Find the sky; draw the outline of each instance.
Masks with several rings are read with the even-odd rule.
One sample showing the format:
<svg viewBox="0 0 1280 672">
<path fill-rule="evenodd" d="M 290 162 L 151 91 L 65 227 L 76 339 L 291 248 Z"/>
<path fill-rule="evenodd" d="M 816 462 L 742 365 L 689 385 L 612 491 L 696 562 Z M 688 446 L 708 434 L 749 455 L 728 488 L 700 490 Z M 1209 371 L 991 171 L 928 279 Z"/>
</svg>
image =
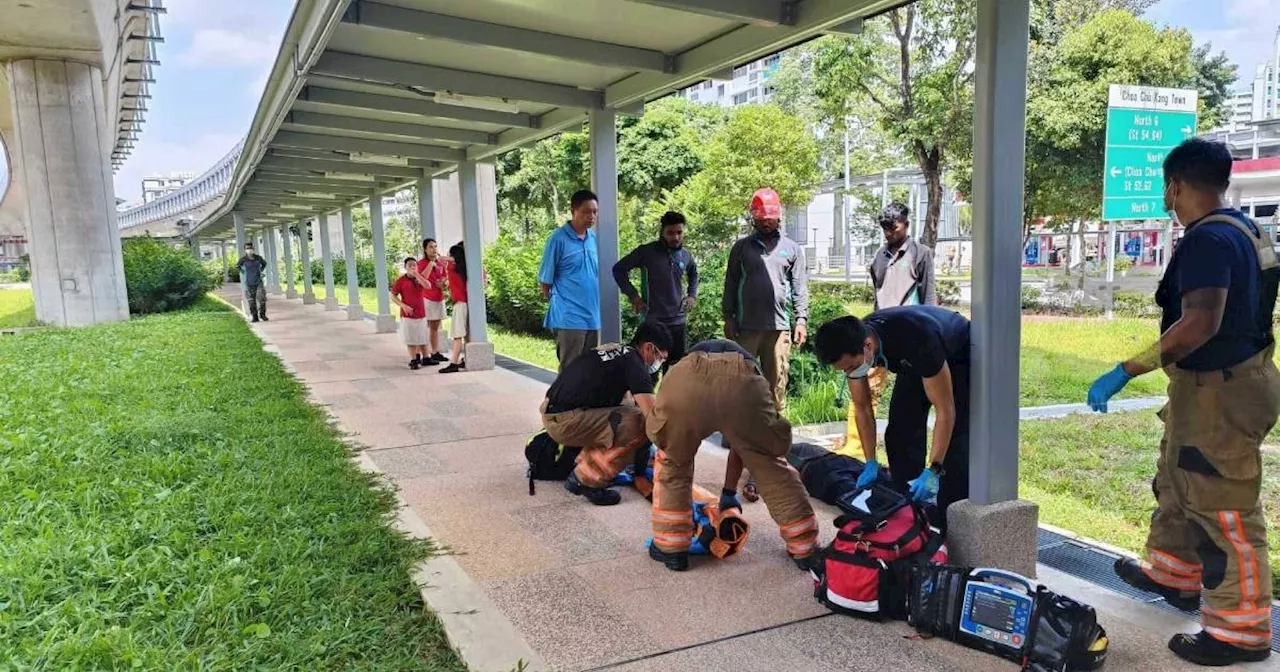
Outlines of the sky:
<svg viewBox="0 0 1280 672">
<path fill-rule="evenodd" d="M 162 65 L 157 68 L 146 123 L 134 151 L 116 175 L 116 194 L 129 201 L 139 200 L 142 177 L 180 171 L 203 172 L 229 151 L 248 129 L 293 6 L 294 0 L 167 0 L 168 13 L 160 17 L 165 43 L 159 46 Z M 1189 28 L 1198 43 L 1211 42 L 1215 51 L 1223 50 L 1240 68 L 1241 82 L 1252 77 L 1256 63 L 1274 55 L 1276 31 L 1280 23 L 1280 0 L 1162 0 L 1145 15 L 1160 24 Z"/>
</svg>

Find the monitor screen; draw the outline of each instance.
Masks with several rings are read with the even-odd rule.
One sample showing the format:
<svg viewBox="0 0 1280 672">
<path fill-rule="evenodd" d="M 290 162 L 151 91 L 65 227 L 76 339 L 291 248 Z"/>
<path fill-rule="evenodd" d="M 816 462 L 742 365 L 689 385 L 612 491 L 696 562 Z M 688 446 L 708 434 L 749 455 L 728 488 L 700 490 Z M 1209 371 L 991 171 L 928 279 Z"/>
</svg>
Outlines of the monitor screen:
<svg viewBox="0 0 1280 672">
<path fill-rule="evenodd" d="M 984 591 L 977 591 L 974 595 L 974 599 L 970 617 L 973 622 L 1002 632 L 1010 632 L 1014 630 L 1017 604 L 1015 600 Z"/>
</svg>

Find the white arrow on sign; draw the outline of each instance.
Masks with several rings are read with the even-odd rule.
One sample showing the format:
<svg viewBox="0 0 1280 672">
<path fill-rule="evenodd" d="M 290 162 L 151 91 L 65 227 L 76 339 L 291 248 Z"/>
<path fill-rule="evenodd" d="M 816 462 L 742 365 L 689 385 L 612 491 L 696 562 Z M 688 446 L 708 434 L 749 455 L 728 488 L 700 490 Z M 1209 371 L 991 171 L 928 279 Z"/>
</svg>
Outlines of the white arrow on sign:
<svg viewBox="0 0 1280 672">
<path fill-rule="evenodd" d="M 1188 127 L 1183 127 L 1181 130 L 1183 133 L 1188 135 L 1192 134 L 1193 130 L 1192 128 Z"/>
<path fill-rule="evenodd" d="M 1121 174 L 1121 170 L 1117 167 L 1113 167 L 1110 171 L 1110 175 L 1113 177 L 1117 177 Z"/>
</svg>

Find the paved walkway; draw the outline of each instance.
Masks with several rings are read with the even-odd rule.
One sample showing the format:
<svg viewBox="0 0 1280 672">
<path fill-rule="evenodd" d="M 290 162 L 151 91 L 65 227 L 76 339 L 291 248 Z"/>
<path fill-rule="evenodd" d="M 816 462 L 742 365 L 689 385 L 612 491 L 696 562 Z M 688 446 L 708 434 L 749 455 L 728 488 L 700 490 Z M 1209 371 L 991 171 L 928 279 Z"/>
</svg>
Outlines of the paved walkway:
<svg viewBox="0 0 1280 672">
<path fill-rule="evenodd" d="M 347 322 L 344 314 L 272 296 L 269 321 L 252 327 L 364 450 L 363 455 L 391 478 L 403 498 L 467 575 L 431 589 L 476 596 L 469 608 L 509 622 L 519 635 L 483 640 L 486 630 L 449 634 L 506 650 L 532 649 L 530 669 L 581 670 L 776 670 L 826 672 L 833 670 L 1012 671 L 1018 666 L 946 642 L 918 640 L 904 623 L 876 624 L 830 614 L 813 600 L 811 581 L 791 564 L 763 505 L 747 505 L 746 516 L 755 528 L 745 552 L 733 560 L 696 562 L 691 572 L 675 575 L 649 559 L 643 550 L 649 527 L 648 504 L 634 491 L 624 491 L 621 505 L 599 509 L 567 494 L 555 483 L 540 483 L 536 497 L 528 496 L 522 445 L 540 425 L 537 407 L 546 385 L 506 370 L 441 375 L 434 369 L 411 372 L 397 334 L 375 335 L 370 322 Z M 1041 579 L 1063 592 L 1093 602 L 1111 636 L 1110 670 L 1161 672 L 1182 668 L 1163 646 L 1171 631 L 1195 629 L 1192 623 L 1042 567 Z M 698 482 L 716 488 L 723 472 L 723 453 L 705 451 L 698 468 Z M 834 509 L 818 504 L 826 541 L 830 539 Z M 440 607 L 447 626 L 470 610 Z M 222 290 L 235 303 L 236 285 Z"/>
</svg>

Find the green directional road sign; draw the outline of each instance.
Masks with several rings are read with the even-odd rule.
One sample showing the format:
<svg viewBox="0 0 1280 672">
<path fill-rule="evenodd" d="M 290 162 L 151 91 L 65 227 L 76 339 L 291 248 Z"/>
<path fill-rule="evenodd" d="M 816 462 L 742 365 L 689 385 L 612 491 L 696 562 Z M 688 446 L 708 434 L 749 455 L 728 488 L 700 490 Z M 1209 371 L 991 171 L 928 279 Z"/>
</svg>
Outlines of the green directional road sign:
<svg viewBox="0 0 1280 672">
<path fill-rule="evenodd" d="M 1102 220 L 1128 220 L 1161 219 L 1167 216 L 1163 204 L 1163 161 L 1168 152 L 1186 139 L 1195 136 L 1197 91 L 1120 85 L 1110 86 L 1109 104 L 1107 120 Z"/>
</svg>

